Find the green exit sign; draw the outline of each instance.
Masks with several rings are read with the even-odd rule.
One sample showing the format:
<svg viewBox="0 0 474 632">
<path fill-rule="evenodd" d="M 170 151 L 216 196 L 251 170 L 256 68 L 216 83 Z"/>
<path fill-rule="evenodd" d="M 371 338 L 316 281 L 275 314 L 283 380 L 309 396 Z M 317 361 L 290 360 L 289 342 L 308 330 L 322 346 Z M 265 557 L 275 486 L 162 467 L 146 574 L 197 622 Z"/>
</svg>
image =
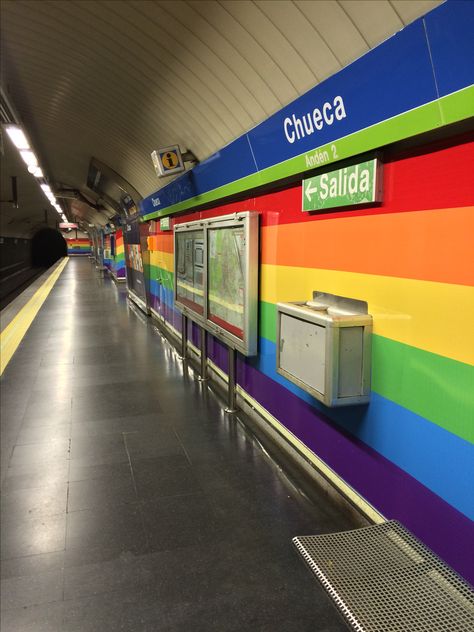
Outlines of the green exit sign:
<svg viewBox="0 0 474 632">
<path fill-rule="evenodd" d="M 374 203 L 382 201 L 382 164 L 378 158 L 329 172 L 303 180 L 302 195 L 302 211 L 324 210 L 341 207 Z"/>
<path fill-rule="evenodd" d="M 160 219 L 160 230 L 163 231 L 167 231 L 171 230 L 171 226 L 170 217 L 165 217 Z"/>
</svg>

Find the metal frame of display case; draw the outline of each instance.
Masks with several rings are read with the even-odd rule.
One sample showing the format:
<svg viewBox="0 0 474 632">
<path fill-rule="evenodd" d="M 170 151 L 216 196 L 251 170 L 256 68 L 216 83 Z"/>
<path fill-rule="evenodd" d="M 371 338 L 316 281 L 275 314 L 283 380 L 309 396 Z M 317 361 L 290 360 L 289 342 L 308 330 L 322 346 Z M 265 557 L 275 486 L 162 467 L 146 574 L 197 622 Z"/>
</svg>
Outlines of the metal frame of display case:
<svg viewBox="0 0 474 632">
<path fill-rule="evenodd" d="M 174 227 L 174 302 L 176 307 L 187 317 L 228 345 L 230 349 L 239 351 L 246 356 L 256 355 L 258 342 L 258 255 L 259 233 L 258 229 L 259 213 L 251 210 L 227 215 L 177 224 Z M 245 280 L 243 340 L 209 319 L 208 298 L 208 231 L 214 228 L 228 228 L 244 226 L 245 245 Z M 202 229 L 204 246 L 203 303 L 203 314 L 200 314 L 179 300 L 178 295 L 177 255 L 178 251 L 177 242 L 179 234 Z"/>
</svg>

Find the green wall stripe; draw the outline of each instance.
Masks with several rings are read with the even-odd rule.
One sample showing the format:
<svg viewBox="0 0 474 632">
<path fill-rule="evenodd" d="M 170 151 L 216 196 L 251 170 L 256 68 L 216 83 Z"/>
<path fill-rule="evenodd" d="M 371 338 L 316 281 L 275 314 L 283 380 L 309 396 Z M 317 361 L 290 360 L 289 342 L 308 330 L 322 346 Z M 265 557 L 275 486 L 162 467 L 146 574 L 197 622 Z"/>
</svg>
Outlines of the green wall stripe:
<svg viewBox="0 0 474 632">
<path fill-rule="evenodd" d="M 449 124 L 466 119 L 470 118 L 474 116 L 474 84 L 464 89 L 440 99 L 440 103 L 443 120 L 443 124 Z"/>
<path fill-rule="evenodd" d="M 372 338 L 372 389 L 380 395 L 442 427 L 446 430 L 474 444 L 474 404 L 472 396 L 474 389 L 474 367 L 403 343 L 374 334 Z M 276 334 L 276 305 L 268 303 L 260 302 L 260 335 L 275 343 Z"/>
<path fill-rule="evenodd" d="M 275 343 L 276 335 L 276 305 L 263 301 L 259 301 L 259 335 Z"/>
<path fill-rule="evenodd" d="M 145 267 L 145 272 L 147 272 L 147 278 L 154 280 L 156 280 L 160 278 L 162 283 L 165 288 L 170 289 L 174 289 L 174 276 L 173 272 L 168 271 L 158 266 L 151 264 L 147 264 Z"/>
<path fill-rule="evenodd" d="M 474 388 L 474 367 L 467 364 L 401 343 L 378 335 L 374 335 L 372 358 L 373 362 L 372 383 L 373 388 L 377 393 L 426 418 L 454 434 L 474 444 L 474 400 L 472 396 Z"/>
<path fill-rule="evenodd" d="M 457 92 L 361 130 L 333 142 L 310 151 L 210 191 L 144 216 L 141 221 L 146 221 L 188 210 L 196 206 L 206 204 L 292 176 L 308 171 L 306 157 L 316 153 L 326 152 L 329 157 L 325 165 L 363 153 L 434 129 L 441 126 L 473 116 L 474 86 L 470 86 Z"/>
</svg>

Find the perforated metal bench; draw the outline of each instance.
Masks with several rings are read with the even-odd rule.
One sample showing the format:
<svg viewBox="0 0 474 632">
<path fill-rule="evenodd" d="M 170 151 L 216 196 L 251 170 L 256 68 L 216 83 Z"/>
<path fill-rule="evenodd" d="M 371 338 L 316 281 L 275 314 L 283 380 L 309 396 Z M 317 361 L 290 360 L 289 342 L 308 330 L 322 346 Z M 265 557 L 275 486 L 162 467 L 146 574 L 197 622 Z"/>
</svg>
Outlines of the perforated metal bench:
<svg viewBox="0 0 474 632">
<path fill-rule="evenodd" d="M 351 629 L 363 632 L 474 632 L 474 592 L 465 581 L 397 521 L 388 521 L 381 524 L 338 533 L 294 538 L 293 543 L 306 564 L 333 600 Z"/>
</svg>

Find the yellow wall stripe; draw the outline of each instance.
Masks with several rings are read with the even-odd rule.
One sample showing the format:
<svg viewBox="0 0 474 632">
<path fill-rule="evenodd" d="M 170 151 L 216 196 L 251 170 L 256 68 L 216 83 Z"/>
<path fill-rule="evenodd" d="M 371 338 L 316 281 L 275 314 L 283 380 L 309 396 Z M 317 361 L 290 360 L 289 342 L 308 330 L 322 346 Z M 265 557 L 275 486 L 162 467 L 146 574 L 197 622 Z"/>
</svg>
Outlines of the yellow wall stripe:
<svg viewBox="0 0 474 632">
<path fill-rule="evenodd" d="M 68 258 L 65 258 L 51 273 L 46 280 L 8 325 L 0 335 L 0 375 L 2 375 L 8 364 L 34 319 L 39 310 L 68 262 Z"/>
<path fill-rule="evenodd" d="M 416 347 L 469 364 L 474 364 L 474 289 L 466 286 L 392 277 L 327 270 L 262 264 L 261 269 L 261 300 L 272 303 L 310 299 L 313 289 L 364 300 L 369 303 L 369 312 L 374 316 L 374 333 Z"/>
<path fill-rule="evenodd" d="M 161 268 L 168 271 L 173 272 L 174 268 L 174 254 L 161 251 L 150 251 L 150 264 Z"/>
</svg>

